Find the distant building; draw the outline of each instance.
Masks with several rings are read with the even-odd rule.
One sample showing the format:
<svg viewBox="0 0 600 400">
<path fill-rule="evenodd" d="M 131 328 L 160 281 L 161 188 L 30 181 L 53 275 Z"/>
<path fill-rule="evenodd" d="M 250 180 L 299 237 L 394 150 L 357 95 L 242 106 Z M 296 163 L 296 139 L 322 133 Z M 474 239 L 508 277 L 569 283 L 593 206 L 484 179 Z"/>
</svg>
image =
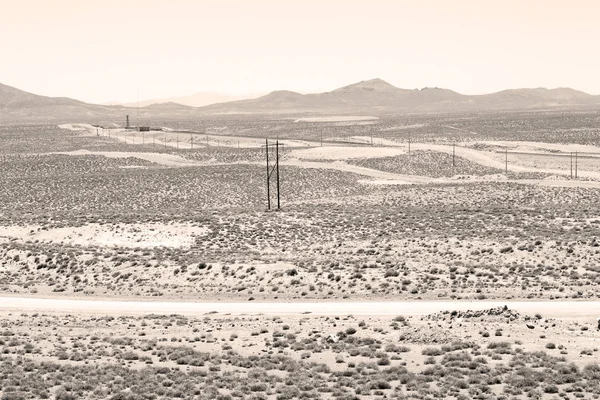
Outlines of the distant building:
<svg viewBox="0 0 600 400">
<path fill-rule="evenodd" d="M 146 126 L 140 126 L 139 128 L 138 126 L 138 131 L 142 132 L 146 132 L 150 131 L 150 127 Z"/>
</svg>

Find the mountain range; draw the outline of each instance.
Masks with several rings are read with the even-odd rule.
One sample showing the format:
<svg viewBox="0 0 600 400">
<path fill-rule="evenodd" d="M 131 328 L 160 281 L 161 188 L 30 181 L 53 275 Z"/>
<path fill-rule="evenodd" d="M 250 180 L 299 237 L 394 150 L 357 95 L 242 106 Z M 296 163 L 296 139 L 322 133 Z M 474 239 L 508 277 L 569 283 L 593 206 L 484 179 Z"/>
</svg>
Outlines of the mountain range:
<svg viewBox="0 0 600 400">
<path fill-rule="evenodd" d="M 262 94 L 249 95 L 243 96 L 237 96 L 219 93 L 209 92 L 204 93 L 200 92 L 191 95 L 143 100 L 139 102 L 133 102 L 123 103 L 113 102 L 106 105 L 122 105 L 122 106 L 135 108 L 140 107 L 144 107 L 156 104 L 175 103 L 191 107 L 201 107 L 213 104 L 241 100 L 256 98 L 260 97 Z"/>
<path fill-rule="evenodd" d="M 63 97 L 49 97 L 32 94 L 0 83 L 0 119 L 67 120 L 94 120 L 106 118 L 121 118 L 126 114 L 133 114 L 140 119 L 181 118 L 192 116 L 234 114 L 309 114 L 368 113 L 373 114 L 424 113 L 474 111 L 592 108 L 600 107 L 600 96 L 589 94 L 569 88 L 548 89 L 544 88 L 522 89 L 512 89 L 484 95 L 464 95 L 451 90 L 438 88 L 408 89 L 398 88 L 380 79 L 373 79 L 356 83 L 323 93 L 303 94 L 290 91 L 275 91 L 257 98 L 222 102 L 200 107 L 181 104 L 173 101 L 150 104 L 135 109 L 122 105 L 97 105 Z"/>
</svg>

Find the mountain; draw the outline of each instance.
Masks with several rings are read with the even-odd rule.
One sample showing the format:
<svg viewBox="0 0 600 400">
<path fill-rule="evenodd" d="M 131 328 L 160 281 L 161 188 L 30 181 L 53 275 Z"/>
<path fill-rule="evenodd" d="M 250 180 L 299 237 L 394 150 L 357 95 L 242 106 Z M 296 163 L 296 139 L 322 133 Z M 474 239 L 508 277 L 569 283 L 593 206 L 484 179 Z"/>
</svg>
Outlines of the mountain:
<svg viewBox="0 0 600 400">
<path fill-rule="evenodd" d="M 152 99 L 144 100 L 139 102 L 119 103 L 112 102 L 110 105 L 121 105 L 127 107 L 144 107 L 155 104 L 171 103 L 175 103 L 191 107 L 200 107 L 213 104 L 241 100 L 257 98 L 262 95 L 253 95 L 237 96 L 211 92 L 205 93 L 196 93 L 191 95 L 174 97 Z"/>
<path fill-rule="evenodd" d="M 178 103 L 172 102 L 166 102 L 162 103 L 152 104 L 142 108 L 145 110 L 162 111 L 170 111 L 175 110 L 179 111 L 184 110 L 193 110 L 194 108 L 195 107 L 186 106 Z"/>
<path fill-rule="evenodd" d="M 548 89 L 544 88 L 522 89 L 512 89 L 484 95 L 464 95 L 451 90 L 439 88 L 407 89 L 398 88 L 380 79 L 373 79 L 349 85 L 324 93 L 303 94 L 287 90 L 276 91 L 257 98 L 232 101 L 200 107 L 192 107 L 173 102 L 158 103 L 133 109 L 122 105 L 101 105 L 91 104 L 68 98 L 40 96 L 0 84 L 0 122 L 13 120 L 54 121 L 72 121 L 123 120 L 128 113 L 136 124 L 136 119 L 145 123 L 167 119 L 197 118 L 208 115 L 231 114 L 315 114 L 362 113 L 378 114 L 411 112 L 412 113 L 425 112 L 429 113 L 444 112 L 541 109 L 562 108 L 585 108 L 600 107 L 600 97 L 568 88 Z"/>
<path fill-rule="evenodd" d="M 207 106 L 200 109 L 202 113 L 217 114 L 238 113 L 242 114 L 269 113 L 319 113 L 323 114 L 361 112 L 380 113 L 421 112 L 446 112 L 482 110 L 539 109 L 557 107 L 588 107 L 600 105 L 600 96 L 592 96 L 586 93 L 567 88 L 549 89 L 544 88 L 507 90 L 485 95 L 464 95 L 448 89 L 437 88 L 409 89 L 398 88 L 381 79 L 372 79 L 348 85 L 325 93 L 303 94 L 286 91 L 277 91 L 253 100 L 237 101 Z"/>
<path fill-rule="evenodd" d="M 78 106 L 85 103 L 68 98 L 40 96 L 23 91 L 7 85 L 0 84 L 0 109 L 16 110 L 22 108 L 33 108 L 59 106 Z"/>
<path fill-rule="evenodd" d="M 134 110 L 120 106 L 99 105 L 91 104 L 65 97 L 50 97 L 33 94 L 0 83 L 0 122 L 11 121 L 29 121 L 34 122 L 61 121 L 93 121 L 111 119 L 124 120 L 126 114 L 131 114 L 132 118 L 138 118 L 142 120 L 181 117 L 187 117 L 197 109 L 173 103 L 167 103 Z"/>
</svg>

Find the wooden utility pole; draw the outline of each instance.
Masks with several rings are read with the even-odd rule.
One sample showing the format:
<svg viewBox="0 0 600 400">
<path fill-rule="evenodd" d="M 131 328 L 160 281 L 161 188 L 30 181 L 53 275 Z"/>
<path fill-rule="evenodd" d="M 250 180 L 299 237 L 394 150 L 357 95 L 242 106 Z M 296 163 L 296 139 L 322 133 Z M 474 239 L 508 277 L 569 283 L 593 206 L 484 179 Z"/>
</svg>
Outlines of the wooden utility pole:
<svg viewBox="0 0 600 400">
<path fill-rule="evenodd" d="M 508 146 L 505 146 L 505 173 L 506 175 L 508 171 L 507 167 L 508 157 Z"/>
<path fill-rule="evenodd" d="M 193 135 L 194 134 L 190 133 L 190 140 L 191 148 L 193 151 Z"/>
<path fill-rule="evenodd" d="M 279 144 L 277 140 L 276 143 L 276 164 L 277 184 L 277 209 L 280 209 L 280 193 L 279 164 Z"/>
<path fill-rule="evenodd" d="M 452 162 L 454 168 L 455 166 L 455 143 L 453 143 L 453 155 Z"/>
<path fill-rule="evenodd" d="M 573 152 L 571 152 L 570 155 L 570 178 L 573 179 Z"/>
<path fill-rule="evenodd" d="M 578 152 L 575 152 L 575 179 L 579 178 L 578 177 Z"/>
<path fill-rule="evenodd" d="M 268 205 L 268 209 L 269 211 L 271 207 L 270 196 L 270 180 L 269 159 L 269 150 L 268 139 L 266 139 L 266 143 L 265 147 L 266 155 L 267 176 L 267 193 Z"/>
<path fill-rule="evenodd" d="M 271 208 L 271 194 L 270 185 L 271 179 L 274 172 L 276 175 L 277 203 L 277 208 L 279 211 L 281 205 L 280 186 L 280 180 L 279 157 L 279 142 L 277 139 L 274 145 L 273 144 L 269 145 L 268 140 L 269 139 L 265 139 L 266 164 L 267 168 L 267 202 L 268 210 L 272 209 Z M 275 147 L 275 165 L 271 167 L 269 160 L 269 151 L 271 147 Z"/>
<path fill-rule="evenodd" d="M 452 160 L 453 176 L 455 173 L 455 144 L 454 142 L 452 146 L 453 150 L 452 156 Z"/>
</svg>

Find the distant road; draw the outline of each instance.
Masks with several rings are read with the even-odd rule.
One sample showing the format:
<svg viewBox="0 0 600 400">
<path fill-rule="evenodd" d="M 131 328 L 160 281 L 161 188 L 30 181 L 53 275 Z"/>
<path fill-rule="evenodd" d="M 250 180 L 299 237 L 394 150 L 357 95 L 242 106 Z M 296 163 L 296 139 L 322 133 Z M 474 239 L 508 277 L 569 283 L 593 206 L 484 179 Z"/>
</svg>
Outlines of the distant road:
<svg viewBox="0 0 600 400">
<path fill-rule="evenodd" d="M 346 315 L 379 316 L 411 315 L 416 316 L 447 310 L 472 310 L 487 309 L 504 305 L 523 314 L 541 313 L 543 317 L 590 317 L 595 319 L 600 316 L 600 301 L 430 301 L 346 302 L 188 302 L 95 300 L 13 297 L 0 297 L 0 311 L 39 312 L 84 313 L 114 315 L 167 314 L 201 315 L 213 312 L 236 315 L 249 314 L 282 315 L 298 314 L 342 316 Z"/>
</svg>

